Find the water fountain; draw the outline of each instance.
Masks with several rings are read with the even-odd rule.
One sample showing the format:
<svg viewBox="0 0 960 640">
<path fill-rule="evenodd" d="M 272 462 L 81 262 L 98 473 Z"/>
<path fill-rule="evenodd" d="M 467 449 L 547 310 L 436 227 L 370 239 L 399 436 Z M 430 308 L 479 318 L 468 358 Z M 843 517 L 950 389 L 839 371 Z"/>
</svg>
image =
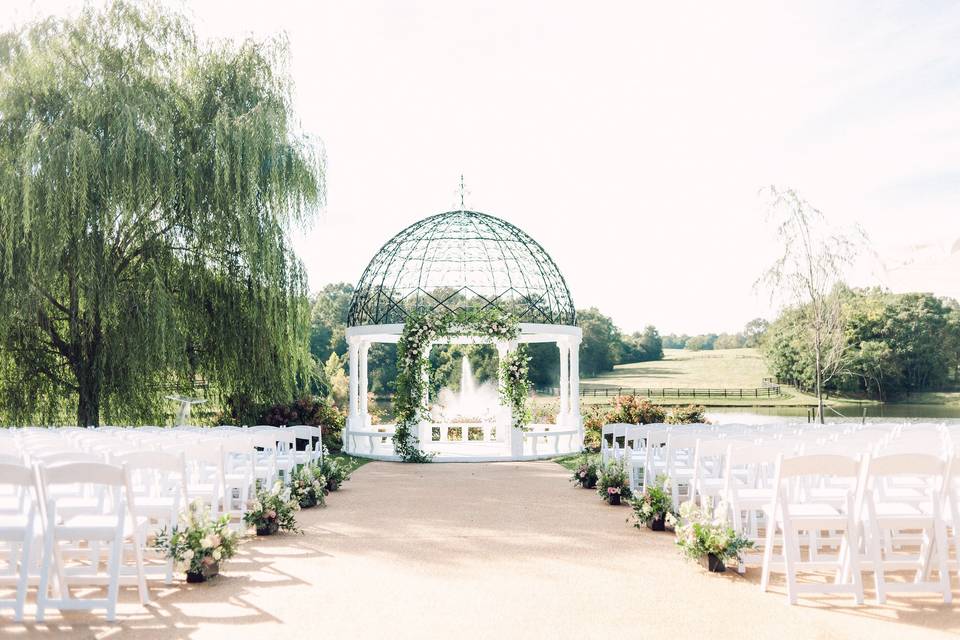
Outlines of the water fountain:
<svg viewBox="0 0 960 640">
<path fill-rule="evenodd" d="M 441 389 L 431 412 L 434 423 L 460 425 L 465 428 L 494 422 L 499 408 L 499 398 L 496 386 L 489 382 L 478 384 L 468 357 L 464 355 L 461 362 L 461 375 L 460 388 L 458 393 L 447 387 Z"/>
</svg>

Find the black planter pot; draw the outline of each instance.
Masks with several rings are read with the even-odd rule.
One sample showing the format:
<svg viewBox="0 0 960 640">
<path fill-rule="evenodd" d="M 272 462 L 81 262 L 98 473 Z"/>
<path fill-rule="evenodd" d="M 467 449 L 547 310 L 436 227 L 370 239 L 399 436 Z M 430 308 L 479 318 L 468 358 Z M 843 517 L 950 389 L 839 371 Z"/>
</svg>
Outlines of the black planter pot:
<svg viewBox="0 0 960 640">
<path fill-rule="evenodd" d="M 277 521 L 273 521 L 263 526 L 258 526 L 256 529 L 256 534 L 259 536 L 265 536 L 272 535 L 276 534 L 279 530 L 279 525 Z"/>
<path fill-rule="evenodd" d="M 665 531 L 665 516 L 661 516 L 648 521 L 647 526 L 650 530 L 655 531 Z"/>
<path fill-rule="evenodd" d="M 327 487 L 328 491 L 337 491 L 339 487 L 339 483 L 334 480 L 328 480 L 327 483 Z"/>
<path fill-rule="evenodd" d="M 190 571 L 186 572 L 186 581 L 189 583 L 201 583 L 206 581 L 210 578 L 219 574 L 219 563 L 216 562 L 211 565 L 202 567 L 201 571 L 194 572 Z"/>
<path fill-rule="evenodd" d="M 608 494 L 608 504 L 615 506 L 621 504 L 621 494 Z"/>
<path fill-rule="evenodd" d="M 596 488 L 596 480 L 590 480 L 586 481 L 586 480 L 581 483 L 581 487 L 585 489 L 591 489 L 591 490 Z"/>
<path fill-rule="evenodd" d="M 714 572 L 721 573 L 726 571 L 726 567 L 723 560 L 714 554 L 708 554 L 700 559 L 702 565 L 710 572 Z"/>
<path fill-rule="evenodd" d="M 305 496 L 299 500 L 299 504 L 301 508 L 311 508 L 317 506 L 317 500 L 315 495 L 310 494 Z"/>
</svg>

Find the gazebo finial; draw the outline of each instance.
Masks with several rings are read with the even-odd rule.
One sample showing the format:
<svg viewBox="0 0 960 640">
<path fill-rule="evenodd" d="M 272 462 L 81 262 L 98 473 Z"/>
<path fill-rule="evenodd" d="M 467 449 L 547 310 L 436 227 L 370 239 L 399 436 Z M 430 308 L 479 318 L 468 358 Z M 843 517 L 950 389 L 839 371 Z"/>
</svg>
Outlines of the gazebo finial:
<svg viewBox="0 0 960 640">
<path fill-rule="evenodd" d="M 460 211 L 465 211 L 465 196 L 471 193 L 465 189 L 464 176 L 462 173 L 460 176 L 459 191 L 460 207 Z"/>
</svg>

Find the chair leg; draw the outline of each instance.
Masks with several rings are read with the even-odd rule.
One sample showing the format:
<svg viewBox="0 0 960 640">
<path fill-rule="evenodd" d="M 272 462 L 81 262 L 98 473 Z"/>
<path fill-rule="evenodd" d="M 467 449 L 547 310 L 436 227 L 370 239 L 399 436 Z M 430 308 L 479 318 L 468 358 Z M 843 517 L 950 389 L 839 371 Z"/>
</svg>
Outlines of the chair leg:
<svg viewBox="0 0 960 640">
<path fill-rule="evenodd" d="M 32 537 L 28 532 L 20 546 L 20 572 L 17 587 L 15 614 L 15 622 L 22 622 L 30 568 L 30 556 Z"/>
<path fill-rule="evenodd" d="M 873 564 L 876 595 L 876 604 L 883 605 L 886 601 L 885 579 L 882 558 L 881 544 L 883 546 L 883 538 L 879 527 L 874 519 L 869 543 Z"/>
<path fill-rule="evenodd" d="M 943 521 L 937 518 L 934 524 L 934 534 L 935 552 L 937 556 L 937 565 L 940 585 L 942 590 L 944 603 L 952 603 L 952 595 L 950 577 L 948 567 L 948 559 L 949 545 L 946 533 L 946 529 Z"/>
<path fill-rule="evenodd" d="M 771 516 L 767 524 L 766 537 L 763 554 L 763 560 L 760 586 L 763 593 L 767 591 L 769 582 L 770 566 L 772 561 L 773 545 L 776 526 L 776 518 Z"/>
<path fill-rule="evenodd" d="M 143 535 L 142 529 L 138 534 L 136 531 L 132 537 L 133 541 L 138 587 L 138 591 L 141 605 L 146 605 L 150 604 L 149 593 L 146 582 L 143 552 L 143 548 L 145 545 L 145 539 L 141 540 L 141 535 Z"/>
<path fill-rule="evenodd" d="M 117 535 L 113 540 L 110 546 L 110 551 L 108 569 L 109 578 L 107 600 L 108 600 L 106 621 L 114 622 L 116 619 L 116 605 L 118 596 L 120 565 L 120 560 L 122 551 L 123 543 L 122 535 Z"/>
<path fill-rule="evenodd" d="M 35 618 L 37 622 L 44 622 L 46 604 L 48 599 L 49 580 L 51 564 L 53 563 L 53 546 L 54 542 L 52 532 L 48 532 L 44 537 L 44 546 L 39 585 L 37 595 L 37 605 Z M 67 588 L 63 585 L 61 588 Z"/>
</svg>

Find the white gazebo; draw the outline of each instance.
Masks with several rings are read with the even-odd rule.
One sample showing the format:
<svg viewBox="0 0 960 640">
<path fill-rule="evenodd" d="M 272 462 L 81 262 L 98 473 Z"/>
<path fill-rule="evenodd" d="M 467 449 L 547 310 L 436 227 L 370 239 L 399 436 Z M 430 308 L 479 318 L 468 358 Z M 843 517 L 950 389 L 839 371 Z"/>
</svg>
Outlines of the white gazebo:
<svg viewBox="0 0 960 640">
<path fill-rule="evenodd" d="M 354 455 L 388 460 L 397 459 L 392 443 L 393 425 L 372 425 L 368 407 L 368 352 L 373 343 L 398 343 L 408 316 L 426 313 L 454 313 L 466 309 L 497 309 L 520 321 L 520 332 L 515 340 L 497 342 L 478 336 L 452 336 L 433 343 L 494 344 L 501 358 L 520 343 L 556 343 L 559 353 L 559 411 L 553 424 L 529 424 L 526 431 L 511 427 L 510 407 L 498 406 L 494 420 L 476 424 L 421 421 L 416 436 L 423 451 L 435 454 L 435 462 L 530 460 L 578 452 L 582 447 L 583 435 L 579 404 L 579 347 L 581 338 L 569 289 L 552 259 L 537 242 L 518 228 L 496 217 L 471 211 L 460 210 L 435 215 L 415 223 L 389 240 L 372 259 L 360 279 L 351 304 L 346 335 L 349 348 L 350 409 L 343 437 L 345 451 Z"/>
</svg>

